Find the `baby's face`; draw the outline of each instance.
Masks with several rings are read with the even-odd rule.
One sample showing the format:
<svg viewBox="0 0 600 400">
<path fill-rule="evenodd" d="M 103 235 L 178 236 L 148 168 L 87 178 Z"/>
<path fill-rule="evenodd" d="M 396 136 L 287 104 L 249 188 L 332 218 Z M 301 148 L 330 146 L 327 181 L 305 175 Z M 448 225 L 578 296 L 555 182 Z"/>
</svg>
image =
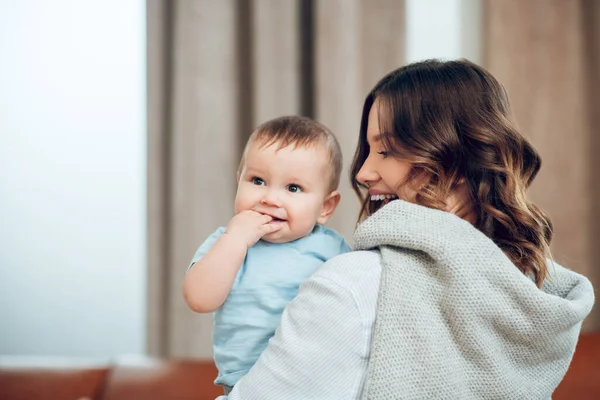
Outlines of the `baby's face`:
<svg viewBox="0 0 600 400">
<path fill-rule="evenodd" d="M 329 169 L 328 154 L 324 146 L 298 147 L 289 146 L 279 149 L 277 143 L 262 148 L 256 143 L 252 143 L 248 149 L 243 168 L 240 174 L 235 204 L 235 214 L 245 210 L 253 210 L 273 217 L 271 224 L 278 224 L 279 230 L 263 237 L 263 240 L 275 243 L 289 242 L 305 236 L 310 233 L 317 222 L 322 223 L 320 216 L 325 200 L 329 194 Z"/>
</svg>

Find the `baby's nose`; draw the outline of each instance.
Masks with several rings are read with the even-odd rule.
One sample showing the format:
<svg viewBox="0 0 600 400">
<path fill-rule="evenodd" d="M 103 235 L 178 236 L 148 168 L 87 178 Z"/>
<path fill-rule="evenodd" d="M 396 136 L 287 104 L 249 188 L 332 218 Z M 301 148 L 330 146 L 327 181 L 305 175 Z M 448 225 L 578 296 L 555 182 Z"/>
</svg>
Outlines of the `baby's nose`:
<svg viewBox="0 0 600 400">
<path fill-rule="evenodd" d="M 278 207 L 280 207 L 281 203 L 278 191 L 276 190 L 268 190 L 265 194 L 261 201 L 262 204 Z"/>
</svg>

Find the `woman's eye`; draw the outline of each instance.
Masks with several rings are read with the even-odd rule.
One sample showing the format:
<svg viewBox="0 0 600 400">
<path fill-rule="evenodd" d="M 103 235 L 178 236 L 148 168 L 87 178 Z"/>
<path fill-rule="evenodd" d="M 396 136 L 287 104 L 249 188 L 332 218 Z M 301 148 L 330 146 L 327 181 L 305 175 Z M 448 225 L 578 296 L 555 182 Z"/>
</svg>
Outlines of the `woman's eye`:
<svg viewBox="0 0 600 400">
<path fill-rule="evenodd" d="M 302 191 L 301 187 L 297 185 L 293 184 L 288 186 L 288 191 L 290 191 L 292 193 L 298 193 Z"/>
<path fill-rule="evenodd" d="M 259 186 L 263 186 L 265 184 L 263 180 L 261 178 L 255 177 L 252 179 L 252 183 L 255 185 Z"/>
<path fill-rule="evenodd" d="M 388 157 L 388 152 L 384 151 L 379 151 L 381 152 L 376 153 L 382 156 L 384 158 Z"/>
</svg>

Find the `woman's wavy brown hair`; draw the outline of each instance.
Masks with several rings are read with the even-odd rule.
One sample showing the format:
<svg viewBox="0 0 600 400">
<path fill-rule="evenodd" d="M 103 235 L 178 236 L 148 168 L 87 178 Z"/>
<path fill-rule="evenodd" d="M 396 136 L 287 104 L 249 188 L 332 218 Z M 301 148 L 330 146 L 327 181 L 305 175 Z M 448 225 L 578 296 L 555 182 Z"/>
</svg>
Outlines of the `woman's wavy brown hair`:
<svg viewBox="0 0 600 400">
<path fill-rule="evenodd" d="M 546 257 L 550 257 L 549 246 L 552 235 L 551 220 L 527 198 L 526 191 L 540 169 L 541 159 L 530 143 L 519 133 L 512 119 L 509 102 L 503 86 L 486 70 L 466 60 L 450 61 L 427 60 L 402 67 L 386 75 L 368 95 L 364 104 L 358 145 L 351 168 L 351 181 L 355 191 L 363 203 L 359 221 L 371 215 L 381 202 L 370 202 L 365 189 L 355 178 L 369 154 L 367 130 L 369 112 L 376 99 L 378 105 L 382 142 L 390 155 L 411 163 L 412 169 L 405 182 L 409 184 L 419 177 L 428 177 L 429 183 L 417 190 L 416 202 L 421 205 L 442 210 L 446 205 L 445 201 L 461 183 L 467 185 L 477 217 L 475 226 L 495 242 L 523 273 L 534 278 L 539 287 L 547 276 Z"/>
</svg>

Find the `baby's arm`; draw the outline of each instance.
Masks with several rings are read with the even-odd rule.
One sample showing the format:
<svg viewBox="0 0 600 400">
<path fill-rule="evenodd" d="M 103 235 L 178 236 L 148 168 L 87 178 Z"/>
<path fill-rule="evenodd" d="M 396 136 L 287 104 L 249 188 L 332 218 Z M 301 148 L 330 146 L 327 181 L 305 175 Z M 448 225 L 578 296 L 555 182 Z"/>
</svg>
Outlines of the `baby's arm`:
<svg viewBox="0 0 600 400">
<path fill-rule="evenodd" d="M 219 237 L 211 249 L 189 269 L 184 279 L 182 290 L 185 301 L 192 310 L 199 313 L 207 313 L 216 310 L 225 300 L 232 286 L 236 275 L 246 255 L 247 246 L 244 242 L 226 232 Z"/>
<path fill-rule="evenodd" d="M 273 218 L 253 211 L 243 211 L 232 218 L 225 232 L 217 240 L 208 252 L 190 268 L 185 277 L 182 288 L 184 298 L 189 307 L 195 312 L 204 313 L 212 312 L 221 306 L 229 294 L 237 273 L 245 258 L 247 249 L 252 246 L 263 236 L 278 229 L 269 223 Z"/>
</svg>

